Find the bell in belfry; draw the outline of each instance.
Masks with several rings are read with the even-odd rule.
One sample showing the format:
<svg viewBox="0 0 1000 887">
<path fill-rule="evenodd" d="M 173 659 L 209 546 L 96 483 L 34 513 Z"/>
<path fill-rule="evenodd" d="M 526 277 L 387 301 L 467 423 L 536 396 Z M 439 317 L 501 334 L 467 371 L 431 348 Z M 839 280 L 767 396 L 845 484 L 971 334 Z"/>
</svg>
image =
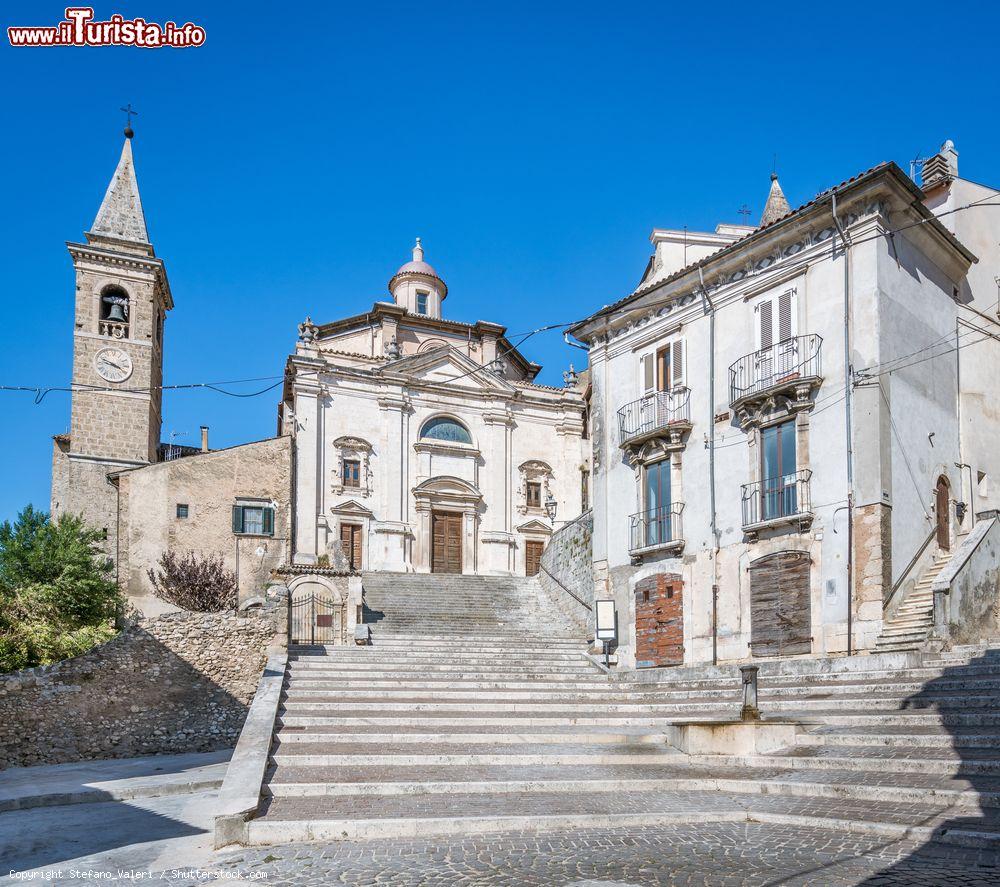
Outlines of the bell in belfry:
<svg viewBox="0 0 1000 887">
<path fill-rule="evenodd" d="M 104 319 L 110 322 L 122 323 L 127 322 L 127 300 L 117 295 L 105 295 L 104 300 L 107 306 L 107 315 Z"/>
</svg>

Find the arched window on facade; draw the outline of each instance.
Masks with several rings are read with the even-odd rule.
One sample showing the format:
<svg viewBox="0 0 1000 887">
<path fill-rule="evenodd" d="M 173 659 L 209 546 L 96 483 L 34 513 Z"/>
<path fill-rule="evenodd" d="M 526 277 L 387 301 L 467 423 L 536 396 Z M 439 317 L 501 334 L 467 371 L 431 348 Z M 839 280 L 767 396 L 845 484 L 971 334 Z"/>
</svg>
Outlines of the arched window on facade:
<svg viewBox="0 0 1000 887">
<path fill-rule="evenodd" d="M 124 339 L 129 337 L 129 297 L 127 293 L 122 287 L 115 285 L 110 285 L 101 290 L 99 308 L 99 334 L 118 339 Z"/>
<path fill-rule="evenodd" d="M 439 440 L 445 442 L 471 445 L 473 441 L 470 433 L 466 427 L 453 418 L 443 416 L 431 419 L 425 423 L 420 432 L 420 439 Z"/>
</svg>

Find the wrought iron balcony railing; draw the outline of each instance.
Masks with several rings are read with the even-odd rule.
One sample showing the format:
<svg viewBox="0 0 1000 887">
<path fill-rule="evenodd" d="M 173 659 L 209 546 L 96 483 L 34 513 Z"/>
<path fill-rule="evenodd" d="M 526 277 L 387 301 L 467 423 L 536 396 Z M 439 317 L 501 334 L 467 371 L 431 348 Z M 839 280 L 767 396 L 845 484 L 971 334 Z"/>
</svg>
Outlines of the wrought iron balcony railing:
<svg viewBox="0 0 1000 887">
<path fill-rule="evenodd" d="M 729 370 L 730 404 L 734 405 L 752 396 L 765 394 L 779 387 L 794 385 L 797 380 L 818 378 L 821 373 L 821 352 L 822 338 L 815 334 L 790 338 L 767 348 L 747 354 L 731 365 Z"/>
<path fill-rule="evenodd" d="M 638 400 L 625 405 L 618 410 L 618 418 L 621 444 L 624 445 L 636 439 L 648 436 L 675 425 L 690 425 L 690 390 L 686 388 L 677 388 L 670 391 L 659 391 L 648 394 Z"/>
<path fill-rule="evenodd" d="M 801 470 L 793 473 L 748 484 L 742 485 L 742 525 L 745 529 L 781 519 L 792 519 L 811 515 L 810 482 L 811 470 Z"/>
<path fill-rule="evenodd" d="M 669 505 L 647 510 L 630 516 L 630 552 L 683 542 L 682 513 L 684 507 L 683 503 L 676 502 Z"/>
</svg>

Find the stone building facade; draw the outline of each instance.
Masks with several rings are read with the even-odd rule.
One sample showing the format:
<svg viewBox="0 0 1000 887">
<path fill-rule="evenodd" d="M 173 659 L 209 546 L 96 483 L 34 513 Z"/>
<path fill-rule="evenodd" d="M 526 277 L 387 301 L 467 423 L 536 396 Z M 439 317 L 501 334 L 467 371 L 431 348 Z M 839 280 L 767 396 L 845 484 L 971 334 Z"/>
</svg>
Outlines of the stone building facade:
<svg viewBox="0 0 1000 887">
<path fill-rule="evenodd" d="M 121 528 L 117 554 L 119 580 L 134 606 L 148 616 L 172 609 L 155 596 L 147 573 L 164 551 L 193 552 L 200 556 L 220 556 L 226 568 L 236 574 L 240 601 L 260 595 L 269 583 L 272 573 L 288 562 L 291 528 L 291 438 L 280 437 L 169 460 L 111 475 L 119 491 L 118 520 Z"/>
<path fill-rule="evenodd" d="M 624 665 L 657 666 L 797 655 L 827 655 L 876 649 L 895 601 L 936 558 L 945 559 L 981 515 L 999 505 L 996 394 L 997 333 L 997 217 L 973 210 L 935 217 L 934 213 L 997 196 L 998 191 L 958 179 L 954 148 L 949 144 L 925 167 L 922 190 L 892 163 L 874 167 L 792 211 L 775 177 L 760 227 L 721 226 L 712 234 L 654 230 L 654 253 L 637 290 L 572 328 L 590 348 L 594 455 L 594 573 L 596 597 L 615 599 L 619 614 L 619 658 Z"/>
<path fill-rule="evenodd" d="M 336 552 L 345 552 L 353 569 L 480 574 L 533 574 L 552 530 L 581 513 L 589 466 L 589 442 L 586 438 L 584 392 L 576 374 L 567 373 L 564 388 L 542 386 L 533 381 L 540 369 L 507 340 L 504 327 L 491 322 L 463 323 L 441 316 L 448 286 L 424 258 L 419 239 L 412 257 L 388 282 L 392 301 L 378 301 L 368 312 L 319 326 L 308 320 L 300 326 L 300 342 L 288 361 L 281 417 L 283 431 L 295 437 L 296 563 L 326 563 Z"/>
</svg>

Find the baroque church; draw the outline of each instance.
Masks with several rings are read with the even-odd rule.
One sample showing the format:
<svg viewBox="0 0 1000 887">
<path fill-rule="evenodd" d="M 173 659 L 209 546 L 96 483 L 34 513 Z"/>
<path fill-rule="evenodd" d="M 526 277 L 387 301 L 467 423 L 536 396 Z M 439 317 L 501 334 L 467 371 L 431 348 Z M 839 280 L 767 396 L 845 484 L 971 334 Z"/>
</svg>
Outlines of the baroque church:
<svg viewBox="0 0 1000 887">
<path fill-rule="evenodd" d="M 76 274 L 72 408 L 69 433 L 54 437 L 52 511 L 78 513 L 104 532 L 122 586 L 145 613 L 158 610 L 147 573 L 166 549 L 218 556 L 237 574 L 241 598 L 260 592 L 270 576 L 283 569 L 317 573 L 372 570 L 533 576 L 552 531 L 586 510 L 590 467 L 586 421 L 587 373 L 565 372 L 563 387 L 536 383 L 540 368 L 508 340 L 504 326 L 490 321 L 466 323 L 444 317 L 447 283 L 426 260 L 419 238 L 411 258 L 389 280 L 387 297 L 362 314 L 318 324 L 307 318 L 287 362 L 276 438 L 211 451 L 205 426 L 201 448 L 160 444 L 165 320 L 173 302 L 163 260 L 156 255 L 148 234 L 133 159 L 131 129 L 127 129 L 120 160 L 84 243 L 68 243 Z"/>
</svg>

